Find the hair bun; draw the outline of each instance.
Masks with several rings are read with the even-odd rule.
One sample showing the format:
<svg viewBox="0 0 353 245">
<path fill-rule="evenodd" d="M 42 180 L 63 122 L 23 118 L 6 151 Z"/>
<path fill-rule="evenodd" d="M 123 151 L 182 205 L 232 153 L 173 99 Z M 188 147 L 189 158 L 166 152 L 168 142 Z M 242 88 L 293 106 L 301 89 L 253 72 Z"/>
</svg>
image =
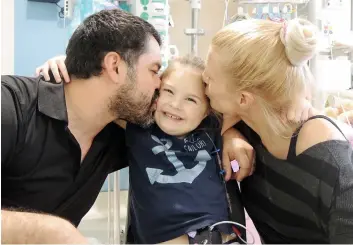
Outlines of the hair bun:
<svg viewBox="0 0 353 245">
<path fill-rule="evenodd" d="M 280 37 L 283 44 L 284 44 L 287 57 L 293 66 L 302 66 L 315 55 L 317 47 L 317 33 L 318 35 L 317 27 L 310 22 L 306 20 L 302 19 L 294 19 L 284 23 L 280 31 Z"/>
</svg>

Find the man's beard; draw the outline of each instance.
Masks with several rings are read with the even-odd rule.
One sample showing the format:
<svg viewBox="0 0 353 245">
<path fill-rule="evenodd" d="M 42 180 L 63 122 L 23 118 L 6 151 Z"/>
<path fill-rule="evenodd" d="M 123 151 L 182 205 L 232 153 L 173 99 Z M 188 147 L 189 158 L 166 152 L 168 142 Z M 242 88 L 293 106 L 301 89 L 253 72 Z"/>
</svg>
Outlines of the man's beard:
<svg viewBox="0 0 353 245">
<path fill-rule="evenodd" d="M 110 111 L 116 115 L 118 119 L 121 119 L 140 126 L 146 128 L 150 126 L 154 121 L 154 110 L 153 105 L 158 97 L 158 91 L 155 92 L 152 98 L 151 98 L 146 94 L 138 91 L 136 85 L 136 80 L 133 71 L 129 71 L 127 75 L 127 80 L 117 91 L 116 95 L 112 97 L 110 103 L 109 107 Z"/>
</svg>

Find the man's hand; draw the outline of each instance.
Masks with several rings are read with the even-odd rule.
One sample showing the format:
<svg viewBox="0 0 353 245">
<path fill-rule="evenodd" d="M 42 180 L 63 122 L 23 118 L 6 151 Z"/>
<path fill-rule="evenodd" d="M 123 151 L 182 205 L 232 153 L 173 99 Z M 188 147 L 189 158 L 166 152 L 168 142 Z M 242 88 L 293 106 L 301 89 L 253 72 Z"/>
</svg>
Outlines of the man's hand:
<svg viewBox="0 0 353 245">
<path fill-rule="evenodd" d="M 72 224 L 65 220 L 55 216 L 33 213 L 1 210 L 1 243 L 6 244 L 88 244 L 87 240 Z"/>
<path fill-rule="evenodd" d="M 227 181 L 232 178 L 238 181 L 242 181 L 246 177 L 251 175 L 254 171 L 255 155 L 253 147 L 247 142 L 244 136 L 234 128 L 229 128 L 223 135 L 223 156 L 222 163 L 223 167 L 226 172 L 225 179 Z M 231 165 L 231 160 L 237 160 L 239 166 L 239 170 L 235 173 L 233 173 Z"/>
<path fill-rule="evenodd" d="M 36 76 L 38 76 L 41 74 L 43 75 L 45 80 L 48 81 L 50 80 L 49 71 L 51 70 L 55 79 L 57 83 L 61 83 L 62 81 L 61 74 L 64 79 L 65 82 L 70 82 L 70 78 L 68 72 L 66 68 L 65 62 L 66 56 L 62 55 L 63 56 L 57 56 L 52 58 L 47 61 L 42 65 L 36 68 Z"/>
</svg>

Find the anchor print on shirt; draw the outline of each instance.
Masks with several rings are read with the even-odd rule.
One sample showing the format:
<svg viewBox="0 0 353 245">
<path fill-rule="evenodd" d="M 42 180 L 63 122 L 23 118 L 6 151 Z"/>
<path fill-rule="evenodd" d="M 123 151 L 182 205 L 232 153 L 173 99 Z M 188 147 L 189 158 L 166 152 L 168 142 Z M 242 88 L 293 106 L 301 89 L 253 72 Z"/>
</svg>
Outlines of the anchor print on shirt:
<svg viewBox="0 0 353 245">
<path fill-rule="evenodd" d="M 155 168 L 146 168 L 146 171 L 151 184 L 154 184 L 155 182 L 163 184 L 180 183 L 187 183 L 191 184 L 202 172 L 205 168 L 208 161 L 212 159 L 208 152 L 205 150 L 200 150 L 198 151 L 194 161 L 198 162 L 194 167 L 190 169 L 186 169 L 183 163 L 176 156 L 174 151 L 169 150 L 172 146 L 171 140 L 167 139 L 159 139 L 155 136 L 151 135 L 152 139 L 158 143 L 159 145 L 152 148 L 152 150 L 155 155 L 165 153 L 169 162 L 173 164 L 178 174 L 172 176 L 168 175 L 162 175 L 163 170 Z"/>
</svg>

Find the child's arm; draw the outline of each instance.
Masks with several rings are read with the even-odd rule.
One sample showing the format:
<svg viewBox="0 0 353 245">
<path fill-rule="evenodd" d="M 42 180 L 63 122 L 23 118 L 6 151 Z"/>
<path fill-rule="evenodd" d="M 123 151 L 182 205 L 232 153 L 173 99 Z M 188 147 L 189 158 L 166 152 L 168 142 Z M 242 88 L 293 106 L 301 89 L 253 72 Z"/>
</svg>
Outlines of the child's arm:
<svg viewBox="0 0 353 245">
<path fill-rule="evenodd" d="M 62 56 L 57 56 L 52 58 L 47 61 L 42 65 L 36 68 L 36 76 L 38 76 L 42 73 L 43 76 L 46 81 L 50 81 L 50 72 L 52 73 L 54 78 L 57 83 L 61 83 L 62 81 L 61 75 L 63 77 L 65 82 L 69 83 L 70 81 L 70 77 L 67 70 L 65 63 L 66 56 L 64 55 L 60 55 Z"/>
<path fill-rule="evenodd" d="M 243 135 L 237 130 L 233 128 L 229 128 L 228 130 L 224 132 L 223 137 L 223 144 L 222 163 L 223 167 L 226 172 L 225 179 L 227 181 L 232 178 L 238 181 L 242 180 L 246 177 L 251 175 L 254 169 L 255 157 L 254 151 L 253 147 L 249 144 Z M 236 160 L 239 166 L 239 169 L 235 174 L 232 170 L 231 161 Z"/>
<path fill-rule="evenodd" d="M 126 128 L 127 122 L 123 120 L 118 119 L 113 122 L 115 123 L 121 127 L 122 128 L 126 130 Z"/>
<path fill-rule="evenodd" d="M 297 97 L 299 98 L 294 99 L 292 103 L 288 109 L 282 111 L 282 115 L 281 116 L 284 121 L 295 123 L 300 123 L 305 121 L 309 118 L 313 116 L 317 113 L 318 113 L 312 105 L 310 95 L 306 95 L 308 96 Z"/>
</svg>

